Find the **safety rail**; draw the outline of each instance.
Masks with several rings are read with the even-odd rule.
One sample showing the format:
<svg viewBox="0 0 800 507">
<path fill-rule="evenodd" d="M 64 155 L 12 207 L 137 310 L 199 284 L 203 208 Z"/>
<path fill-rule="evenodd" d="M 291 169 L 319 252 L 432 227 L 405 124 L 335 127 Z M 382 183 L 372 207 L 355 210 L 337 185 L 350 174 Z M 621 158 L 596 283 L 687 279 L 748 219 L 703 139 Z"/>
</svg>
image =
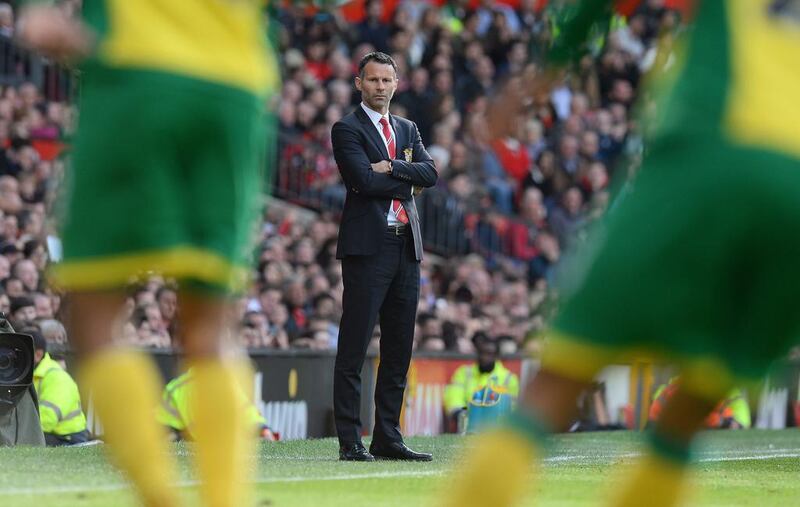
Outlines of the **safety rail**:
<svg viewBox="0 0 800 507">
<path fill-rule="evenodd" d="M 73 92 L 76 80 L 76 75 L 74 69 L 53 62 L 22 47 L 12 38 L 0 34 L 0 86 L 18 86 L 27 82 L 33 83 L 42 92 L 45 99 L 50 101 L 61 102 L 69 100 L 73 97 Z"/>
</svg>

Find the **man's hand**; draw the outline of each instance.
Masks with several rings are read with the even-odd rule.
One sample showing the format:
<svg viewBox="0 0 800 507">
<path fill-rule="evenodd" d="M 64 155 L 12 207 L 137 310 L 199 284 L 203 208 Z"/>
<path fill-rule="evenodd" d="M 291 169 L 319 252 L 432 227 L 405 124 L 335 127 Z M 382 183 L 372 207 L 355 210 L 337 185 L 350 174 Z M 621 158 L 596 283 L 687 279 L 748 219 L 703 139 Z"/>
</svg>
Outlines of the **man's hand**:
<svg viewBox="0 0 800 507">
<path fill-rule="evenodd" d="M 93 43 L 93 36 L 86 26 L 79 21 L 71 18 L 60 8 L 49 6 L 31 6 L 23 11 L 19 25 L 18 37 L 24 45 L 51 58 L 61 61 L 74 61 L 89 54 Z"/>
<path fill-rule="evenodd" d="M 423 187 L 413 186 L 412 189 L 413 196 L 417 196 L 421 194 L 424 189 Z"/>
<path fill-rule="evenodd" d="M 383 160 L 379 162 L 371 164 L 372 170 L 375 172 L 385 174 L 391 174 L 391 162 L 387 160 Z"/>
</svg>

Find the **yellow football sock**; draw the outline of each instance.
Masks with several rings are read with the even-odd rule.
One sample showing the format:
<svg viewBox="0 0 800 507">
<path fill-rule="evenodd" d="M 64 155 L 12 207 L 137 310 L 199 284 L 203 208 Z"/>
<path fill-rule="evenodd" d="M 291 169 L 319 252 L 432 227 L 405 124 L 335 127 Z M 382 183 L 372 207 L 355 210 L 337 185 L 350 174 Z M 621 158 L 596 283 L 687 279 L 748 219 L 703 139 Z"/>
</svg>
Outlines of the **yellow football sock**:
<svg viewBox="0 0 800 507">
<path fill-rule="evenodd" d="M 611 505 L 615 507 L 636 507 L 644 505 L 651 507 L 671 507 L 677 505 L 683 491 L 687 469 L 686 465 L 677 461 L 658 455 L 648 455 L 637 466 L 636 470 L 627 480 L 619 496 L 612 501 Z"/>
<path fill-rule="evenodd" d="M 108 443 L 111 456 L 134 484 L 144 503 L 149 507 L 172 507 L 178 505 L 178 496 L 174 488 L 175 470 L 169 450 L 167 435 L 156 422 L 155 413 L 159 400 L 159 376 L 153 364 L 145 355 L 133 351 L 110 349 L 88 357 L 81 363 L 81 379 L 90 395 L 103 427 L 103 439 Z"/>
<path fill-rule="evenodd" d="M 503 428 L 476 438 L 476 448 L 469 452 L 465 463 L 457 466 L 455 481 L 448 486 L 443 505 L 450 507 L 506 507 L 518 502 L 532 482 L 532 467 L 538 452 L 531 440 L 520 432 L 513 429 Z"/>
<path fill-rule="evenodd" d="M 250 454 L 254 451 L 253 432 L 247 421 L 245 407 L 242 403 L 242 371 L 240 363 L 218 359 L 204 359 L 191 362 L 195 380 L 195 394 L 191 400 L 193 419 L 192 433 L 196 441 L 197 453 L 197 466 L 201 481 L 201 496 L 205 505 L 209 507 L 240 507 L 248 504 L 250 484 Z"/>
</svg>

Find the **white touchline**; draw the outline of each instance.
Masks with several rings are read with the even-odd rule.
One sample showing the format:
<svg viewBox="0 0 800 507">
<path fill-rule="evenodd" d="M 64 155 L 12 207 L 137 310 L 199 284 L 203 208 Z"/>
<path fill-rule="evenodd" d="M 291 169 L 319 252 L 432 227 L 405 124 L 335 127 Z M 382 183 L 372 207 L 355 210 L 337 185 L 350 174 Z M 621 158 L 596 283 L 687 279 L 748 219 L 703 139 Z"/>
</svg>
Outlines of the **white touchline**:
<svg viewBox="0 0 800 507">
<path fill-rule="evenodd" d="M 419 477 L 440 476 L 445 474 L 449 471 L 441 468 L 440 470 L 398 471 L 385 471 L 368 473 L 332 475 L 321 477 L 264 477 L 253 482 L 256 484 L 333 481 L 392 478 L 397 477 Z M 58 486 L 15 487 L 6 489 L 0 488 L 0 496 L 81 493 L 109 492 L 129 489 L 129 485 L 125 483 L 114 484 L 86 487 L 70 485 Z M 699 463 L 756 460 L 762 460 L 786 458 L 800 458 L 800 450 L 788 449 L 771 449 L 761 452 L 753 451 L 748 455 L 728 455 L 700 457 L 694 461 Z M 599 455 L 595 454 L 587 455 L 577 455 L 555 456 L 545 459 L 545 463 L 562 463 L 576 461 L 583 461 L 600 458 L 607 459 L 634 458 L 642 456 L 642 453 L 631 452 L 626 453 Z M 177 485 L 181 487 L 189 487 L 198 485 L 198 481 L 180 481 Z M 732 450 L 731 453 L 740 453 L 745 451 Z"/>
<path fill-rule="evenodd" d="M 261 478 L 252 482 L 255 484 L 329 481 L 345 480 L 374 479 L 401 477 L 415 477 L 436 476 L 445 474 L 447 470 L 424 470 L 422 471 L 390 471 L 370 473 L 334 475 L 322 477 L 287 477 Z M 17 495 L 49 494 L 107 492 L 129 489 L 131 487 L 126 483 L 118 483 L 120 484 L 101 485 L 89 487 L 73 486 L 61 486 L 41 487 L 0 489 L 0 496 Z M 195 480 L 180 481 L 176 484 L 180 487 L 198 486 L 199 482 Z"/>
<path fill-rule="evenodd" d="M 785 458 L 795 458 L 800 457 L 800 453 L 780 453 L 764 455 L 735 456 L 719 457 L 709 457 L 696 460 L 698 462 L 712 462 L 735 461 L 758 460 L 776 459 Z"/>
</svg>

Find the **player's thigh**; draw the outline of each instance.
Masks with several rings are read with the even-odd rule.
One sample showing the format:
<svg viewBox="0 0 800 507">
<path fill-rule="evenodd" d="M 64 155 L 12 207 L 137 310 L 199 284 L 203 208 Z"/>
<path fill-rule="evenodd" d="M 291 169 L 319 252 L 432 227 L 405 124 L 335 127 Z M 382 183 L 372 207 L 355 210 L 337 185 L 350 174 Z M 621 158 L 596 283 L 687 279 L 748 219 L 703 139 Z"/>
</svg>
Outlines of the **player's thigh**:
<svg viewBox="0 0 800 507">
<path fill-rule="evenodd" d="M 181 211 L 175 195 L 177 156 L 172 137 L 172 125 L 169 108 L 155 102 L 154 97 L 145 90 L 121 83 L 117 86 L 90 86 L 85 90 L 81 105 L 81 118 L 72 161 L 62 197 L 62 225 L 65 260 L 110 256 L 133 252 L 153 250 L 184 240 L 179 229 Z"/>
<path fill-rule="evenodd" d="M 252 246 L 255 235 L 255 221 L 263 207 L 264 201 L 263 187 L 264 153 L 267 142 L 264 125 L 267 120 L 255 97 L 231 90 L 232 99 L 210 97 L 204 105 L 205 127 L 195 130 L 195 138 L 187 140 L 195 146 L 188 169 L 185 206 L 186 222 L 194 246 L 220 256 L 233 264 L 243 264 L 248 248 Z"/>
<path fill-rule="evenodd" d="M 748 217 L 741 217 L 742 222 L 749 218 L 749 227 L 744 231 L 736 249 L 730 253 L 738 260 L 728 279 L 730 283 L 730 334 L 727 338 L 726 349 L 735 370 L 750 377 L 761 376 L 772 361 L 784 356 L 788 350 L 800 338 L 800 315 L 797 311 L 797 302 L 800 298 L 800 268 L 797 261 L 800 255 L 800 208 L 797 192 L 800 187 L 800 162 L 775 152 L 752 149 L 734 150 L 736 160 L 743 164 L 747 197 L 743 197 L 737 205 Z"/>
<path fill-rule="evenodd" d="M 720 238 L 708 236 L 702 224 L 704 183 L 697 181 L 684 186 L 664 169 L 667 162 L 655 161 L 645 165 L 633 191 L 622 197 L 610 211 L 605 221 L 595 228 L 588 243 L 565 268 L 562 280 L 563 306 L 555 326 L 560 332 L 576 337 L 584 337 L 593 344 L 619 351 L 633 349 L 657 350 L 688 348 L 695 337 L 714 327 L 720 317 L 713 305 L 715 279 L 718 275 L 717 257 Z"/>
</svg>

